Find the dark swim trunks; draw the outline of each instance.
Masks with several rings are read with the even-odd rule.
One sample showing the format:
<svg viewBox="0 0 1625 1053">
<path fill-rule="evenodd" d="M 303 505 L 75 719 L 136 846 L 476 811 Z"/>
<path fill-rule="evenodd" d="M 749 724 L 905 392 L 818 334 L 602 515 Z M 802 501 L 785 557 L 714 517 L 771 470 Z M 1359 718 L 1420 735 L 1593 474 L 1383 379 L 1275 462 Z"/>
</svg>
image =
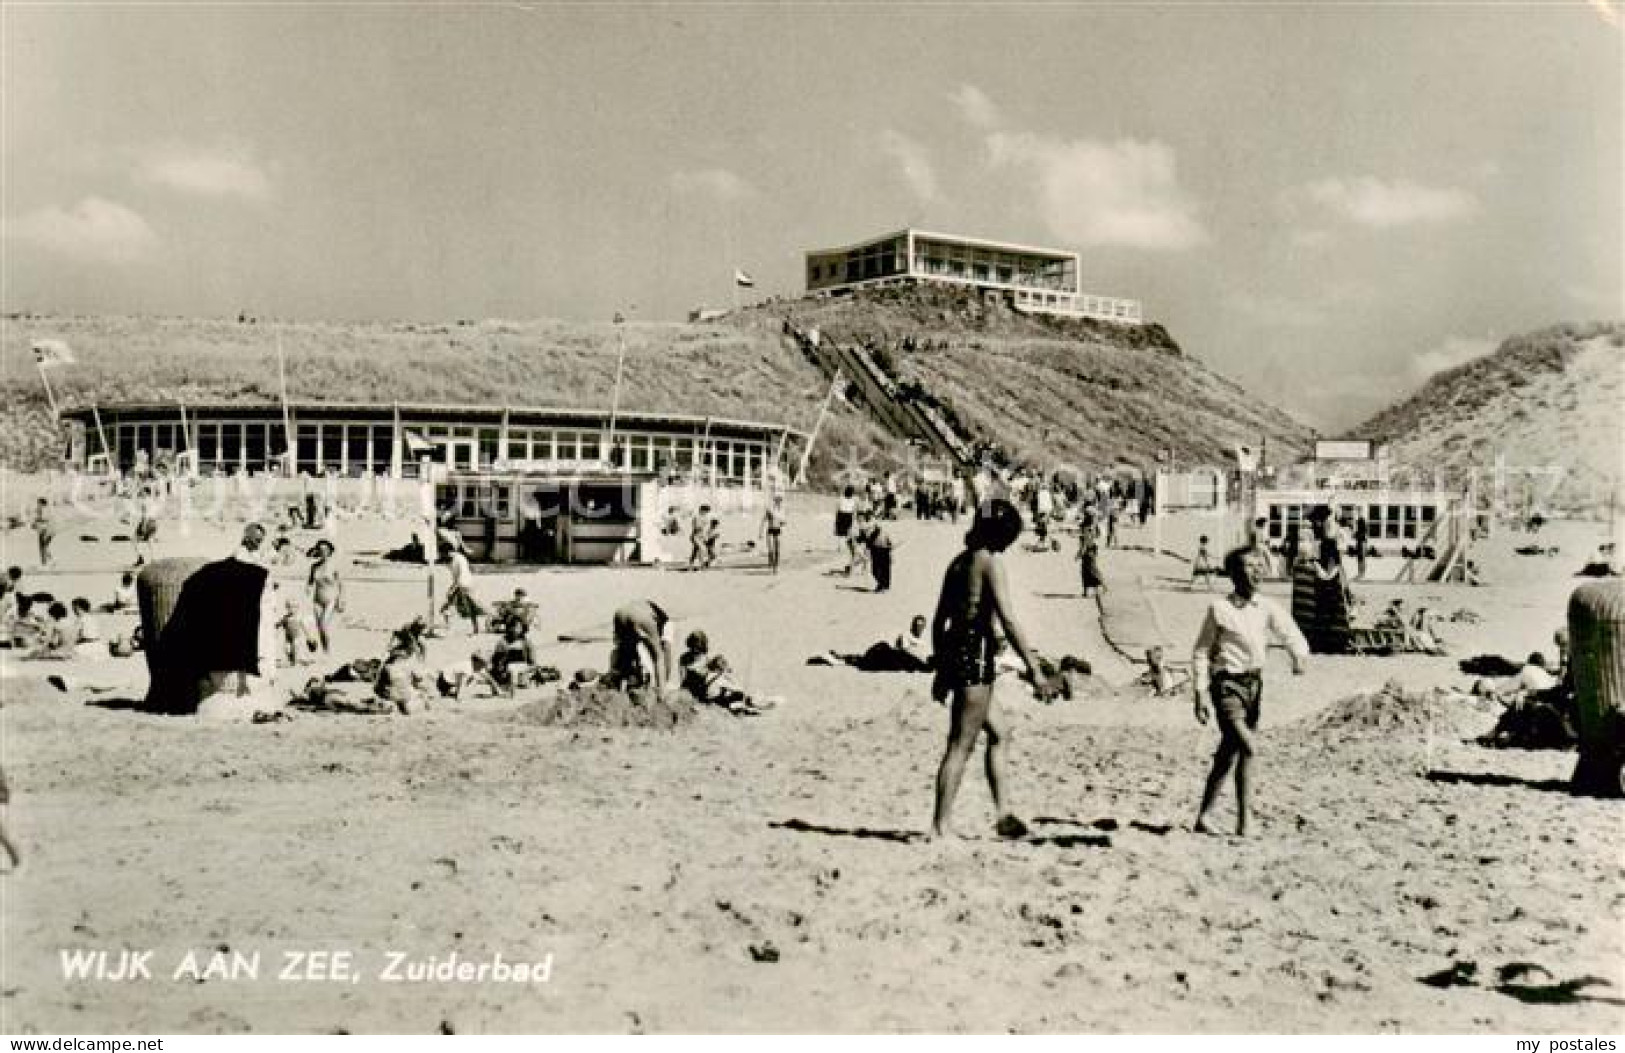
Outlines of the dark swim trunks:
<svg viewBox="0 0 1625 1053">
<path fill-rule="evenodd" d="M 1239 673 L 1216 671 L 1210 681 L 1211 695 L 1221 732 L 1228 734 L 1240 727 L 1255 729 L 1259 720 L 1262 685 L 1262 675 L 1255 670 Z"/>
</svg>

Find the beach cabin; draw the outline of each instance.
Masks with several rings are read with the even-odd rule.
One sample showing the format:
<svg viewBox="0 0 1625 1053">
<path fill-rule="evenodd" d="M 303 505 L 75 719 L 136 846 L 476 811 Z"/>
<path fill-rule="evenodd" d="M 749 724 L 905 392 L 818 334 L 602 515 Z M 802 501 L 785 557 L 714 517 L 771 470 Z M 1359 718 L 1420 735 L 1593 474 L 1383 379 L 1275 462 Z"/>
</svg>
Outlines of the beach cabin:
<svg viewBox="0 0 1625 1053">
<path fill-rule="evenodd" d="M 474 560 L 498 563 L 585 564 L 633 564 L 654 562 L 658 546 L 660 523 L 657 479 L 653 473 L 606 470 L 449 472 L 435 484 L 435 500 L 443 521 L 458 533 Z"/>
<path fill-rule="evenodd" d="M 1471 493 L 1445 487 L 1437 480 L 1412 477 L 1389 465 L 1382 450 L 1363 440 L 1327 440 L 1317 443 L 1315 457 L 1277 473 L 1254 490 L 1253 517 L 1265 520 L 1265 535 L 1271 548 L 1278 552 L 1294 527 L 1305 546 L 1310 540 L 1309 514 L 1317 505 L 1330 507 L 1334 521 L 1350 528 L 1362 518 L 1367 526 L 1367 579 L 1392 581 L 1459 580 L 1465 576 L 1472 537 L 1484 527 L 1472 511 Z"/>
</svg>

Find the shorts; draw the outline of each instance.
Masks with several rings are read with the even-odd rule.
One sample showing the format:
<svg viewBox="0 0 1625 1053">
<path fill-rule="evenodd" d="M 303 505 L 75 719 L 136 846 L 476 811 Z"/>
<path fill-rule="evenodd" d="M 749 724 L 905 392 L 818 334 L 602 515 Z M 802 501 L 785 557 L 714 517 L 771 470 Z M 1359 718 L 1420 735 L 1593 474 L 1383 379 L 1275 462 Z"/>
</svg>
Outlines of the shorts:
<svg viewBox="0 0 1625 1053">
<path fill-rule="evenodd" d="M 845 538 L 851 533 L 854 519 L 854 513 L 839 510 L 835 516 L 833 533 L 836 537 Z"/>
<path fill-rule="evenodd" d="M 952 642 L 939 660 L 937 677 L 943 687 L 992 685 L 999 674 L 996 663 L 984 641 L 977 637 L 968 640 Z"/>
<path fill-rule="evenodd" d="M 1240 673 L 1214 672 L 1210 682 L 1210 691 L 1220 730 L 1227 735 L 1242 727 L 1251 730 L 1256 728 L 1259 719 L 1262 688 L 1262 677 L 1260 671 L 1254 670 Z"/>
</svg>

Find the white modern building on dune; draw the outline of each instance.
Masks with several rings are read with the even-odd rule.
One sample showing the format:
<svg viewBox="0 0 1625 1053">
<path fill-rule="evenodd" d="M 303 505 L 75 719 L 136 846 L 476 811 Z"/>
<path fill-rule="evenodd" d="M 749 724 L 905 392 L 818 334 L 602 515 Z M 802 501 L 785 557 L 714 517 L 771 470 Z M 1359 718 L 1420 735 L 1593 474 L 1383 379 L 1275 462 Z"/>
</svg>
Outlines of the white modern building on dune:
<svg viewBox="0 0 1625 1053">
<path fill-rule="evenodd" d="M 1034 313 L 1097 319 L 1134 325 L 1143 322 L 1143 305 L 1137 300 L 1082 293 L 1078 254 L 1074 252 L 922 231 L 908 228 L 843 247 L 808 251 L 805 255 L 807 293 L 839 296 L 861 288 L 905 283 L 932 282 L 1002 292 L 1017 309 Z"/>
</svg>

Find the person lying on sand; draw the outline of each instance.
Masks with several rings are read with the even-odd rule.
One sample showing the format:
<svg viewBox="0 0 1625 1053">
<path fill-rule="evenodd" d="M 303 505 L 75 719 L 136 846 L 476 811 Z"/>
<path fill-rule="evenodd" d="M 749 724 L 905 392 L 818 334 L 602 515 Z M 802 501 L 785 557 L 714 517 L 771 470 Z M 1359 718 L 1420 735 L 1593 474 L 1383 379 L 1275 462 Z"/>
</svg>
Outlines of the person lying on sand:
<svg viewBox="0 0 1625 1053">
<path fill-rule="evenodd" d="M 1211 714 L 1205 689 L 1210 695 L 1221 735 L 1207 779 L 1194 830 L 1200 833 L 1209 833 L 1208 816 L 1233 765 L 1237 800 L 1236 834 L 1247 835 L 1251 761 L 1255 751 L 1253 736 L 1259 718 L 1262 693 L 1262 674 L 1271 634 L 1284 641 L 1292 657 L 1295 676 L 1304 673 L 1310 651 L 1306 639 L 1293 620 L 1273 603 L 1255 594 L 1264 569 L 1256 554 L 1247 548 L 1230 551 L 1223 563 L 1234 589 L 1230 595 L 1210 603 L 1192 651 L 1194 708 L 1196 720 L 1205 726 Z"/>
<path fill-rule="evenodd" d="M 833 651 L 814 656 L 807 661 L 811 665 L 849 665 L 866 672 L 929 672 L 933 667 L 926 637 L 927 621 L 923 615 L 916 615 L 905 632 L 892 641 L 878 641 L 862 653 L 845 654 Z"/>
<path fill-rule="evenodd" d="M 996 498 L 979 505 L 963 551 L 950 562 L 945 574 L 932 627 L 936 675 L 932 695 L 949 699 L 951 710 L 949 734 L 937 775 L 931 837 L 952 837 L 951 812 L 969 759 L 984 728 L 987 733 L 986 772 L 998 817 L 996 829 L 1003 836 L 1020 837 L 1027 827 L 1006 807 L 1004 762 L 1009 736 L 994 707 L 994 683 L 997 678 L 995 624 L 1003 625 L 1004 634 L 1029 671 L 1039 699 L 1048 699 L 1057 688 L 1043 673 L 1015 617 L 999 556 L 1016 541 L 1022 530 L 1021 514 L 1007 499 Z"/>
</svg>

